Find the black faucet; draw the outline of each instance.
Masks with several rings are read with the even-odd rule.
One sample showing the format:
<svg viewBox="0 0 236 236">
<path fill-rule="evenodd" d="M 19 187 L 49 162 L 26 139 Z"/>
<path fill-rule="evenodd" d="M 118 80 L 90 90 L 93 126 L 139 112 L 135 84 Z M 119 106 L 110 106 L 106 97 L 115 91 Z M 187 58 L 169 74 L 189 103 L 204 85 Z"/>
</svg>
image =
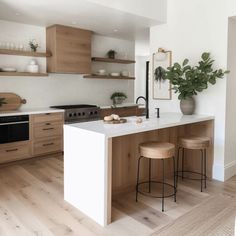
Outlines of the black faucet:
<svg viewBox="0 0 236 236">
<path fill-rule="evenodd" d="M 148 103 L 148 99 L 143 96 L 139 96 L 136 100 L 136 104 L 138 104 L 139 99 L 143 99 L 145 102 L 145 111 L 146 117 L 148 120 L 149 116 L 149 112 Z"/>
</svg>

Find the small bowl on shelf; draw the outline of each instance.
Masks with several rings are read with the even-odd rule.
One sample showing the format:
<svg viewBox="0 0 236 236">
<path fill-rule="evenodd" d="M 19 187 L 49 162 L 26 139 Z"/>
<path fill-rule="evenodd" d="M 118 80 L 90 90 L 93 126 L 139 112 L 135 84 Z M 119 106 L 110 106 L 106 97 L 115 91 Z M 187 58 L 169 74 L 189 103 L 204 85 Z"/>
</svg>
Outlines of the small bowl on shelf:
<svg viewBox="0 0 236 236">
<path fill-rule="evenodd" d="M 114 72 L 113 72 L 109 74 L 112 76 L 117 77 L 121 76 L 120 75 L 120 73 Z"/>
</svg>

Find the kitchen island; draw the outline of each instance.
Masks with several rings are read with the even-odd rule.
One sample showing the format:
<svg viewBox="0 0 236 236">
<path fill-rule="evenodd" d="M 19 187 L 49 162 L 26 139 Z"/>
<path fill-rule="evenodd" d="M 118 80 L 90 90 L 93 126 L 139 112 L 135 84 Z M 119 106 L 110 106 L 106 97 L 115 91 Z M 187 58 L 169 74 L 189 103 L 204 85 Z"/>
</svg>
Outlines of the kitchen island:
<svg viewBox="0 0 236 236">
<path fill-rule="evenodd" d="M 140 143 L 147 141 L 165 141 L 173 143 L 177 146 L 178 141 L 178 137 L 186 135 L 203 135 L 211 138 L 212 144 L 208 151 L 207 165 L 207 174 L 210 178 L 212 174 L 213 150 L 214 128 L 214 117 L 202 115 L 183 116 L 182 114 L 172 113 L 162 114 L 161 118 L 152 117 L 147 120 L 144 117 L 142 123 L 136 124 L 136 117 L 128 117 L 128 122 L 123 124 L 104 124 L 103 121 L 96 121 L 64 125 L 64 199 L 80 210 L 102 226 L 105 226 L 111 223 L 112 197 L 118 196 L 122 193 L 135 190 L 138 153 L 138 147 Z M 193 157 L 199 153 L 189 151 L 186 153 L 188 156 L 185 165 L 189 170 L 198 171 L 200 167 L 199 159 Z M 153 178 L 158 178 L 161 173 L 157 161 L 152 166 Z M 141 174 L 141 179 L 145 179 L 148 175 L 148 169 L 146 163 L 142 165 Z M 171 176 L 172 170 L 171 163 L 167 163 L 165 173 Z"/>
</svg>

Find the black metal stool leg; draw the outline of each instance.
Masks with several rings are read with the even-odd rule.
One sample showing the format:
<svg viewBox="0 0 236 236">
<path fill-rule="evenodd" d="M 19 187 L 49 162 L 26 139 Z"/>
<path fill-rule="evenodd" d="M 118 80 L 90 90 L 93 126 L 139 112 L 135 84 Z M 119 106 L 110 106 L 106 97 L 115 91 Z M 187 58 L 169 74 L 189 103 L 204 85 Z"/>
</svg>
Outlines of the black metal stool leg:
<svg viewBox="0 0 236 236">
<path fill-rule="evenodd" d="M 207 167 L 205 166 L 207 166 L 206 157 L 207 156 L 206 149 L 204 149 L 204 175 L 205 185 L 205 189 L 206 187 L 207 173 L 206 172 Z"/>
<path fill-rule="evenodd" d="M 176 203 L 176 183 L 175 170 L 175 158 L 173 155 L 173 166 L 174 180 L 174 200 Z"/>
<path fill-rule="evenodd" d="M 165 174 L 164 171 L 165 173 L 164 168 L 164 159 L 162 159 L 163 172 L 162 185 L 162 212 L 164 212 L 164 199 L 165 191 L 164 187 L 165 183 L 164 185 L 165 178 Z"/>
<path fill-rule="evenodd" d="M 149 193 L 151 193 L 151 159 L 149 159 Z"/>
<path fill-rule="evenodd" d="M 184 178 L 184 162 L 185 154 L 185 150 L 186 149 L 182 148 L 182 181 Z"/>
<path fill-rule="evenodd" d="M 203 171 L 204 157 L 204 152 L 201 148 L 201 193 L 203 190 L 203 185 L 202 187 L 203 183 Z"/>
<path fill-rule="evenodd" d="M 141 157 L 143 156 L 139 157 L 138 162 L 137 178 L 136 189 L 136 203 L 138 200 L 138 190 L 139 178 L 140 164 L 140 160 L 144 157 Z"/>
<path fill-rule="evenodd" d="M 176 174 L 176 189 L 178 185 L 178 181 L 179 167 L 179 160 L 181 147 L 178 148 L 177 161 L 177 165 L 176 169 L 177 167 Z"/>
</svg>

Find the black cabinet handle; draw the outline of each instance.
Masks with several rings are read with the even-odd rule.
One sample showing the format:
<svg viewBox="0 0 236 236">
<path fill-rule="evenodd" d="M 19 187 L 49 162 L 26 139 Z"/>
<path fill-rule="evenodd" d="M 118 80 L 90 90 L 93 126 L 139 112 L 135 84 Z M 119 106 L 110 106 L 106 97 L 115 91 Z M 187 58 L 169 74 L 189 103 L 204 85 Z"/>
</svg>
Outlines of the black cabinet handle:
<svg viewBox="0 0 236 236">
<path fill-rule="evenodd" d="M 15 149 L 11 149 L 5 151 L 7 152 L 11 152 L 18 151 L 18 149 L 16 148 Z"/>
<path fill-rule="evenodd" d="M 43 144 L 43 146 L 50 146 L 55 144 L 53 143 L 46 143 L 48 144 Z"/>
<path fill-rule="evenodd" d="M 49 130 L 53 130 L 55 128 L 45 128 L 42 130 L 46 131 Z"/>
</svg>

